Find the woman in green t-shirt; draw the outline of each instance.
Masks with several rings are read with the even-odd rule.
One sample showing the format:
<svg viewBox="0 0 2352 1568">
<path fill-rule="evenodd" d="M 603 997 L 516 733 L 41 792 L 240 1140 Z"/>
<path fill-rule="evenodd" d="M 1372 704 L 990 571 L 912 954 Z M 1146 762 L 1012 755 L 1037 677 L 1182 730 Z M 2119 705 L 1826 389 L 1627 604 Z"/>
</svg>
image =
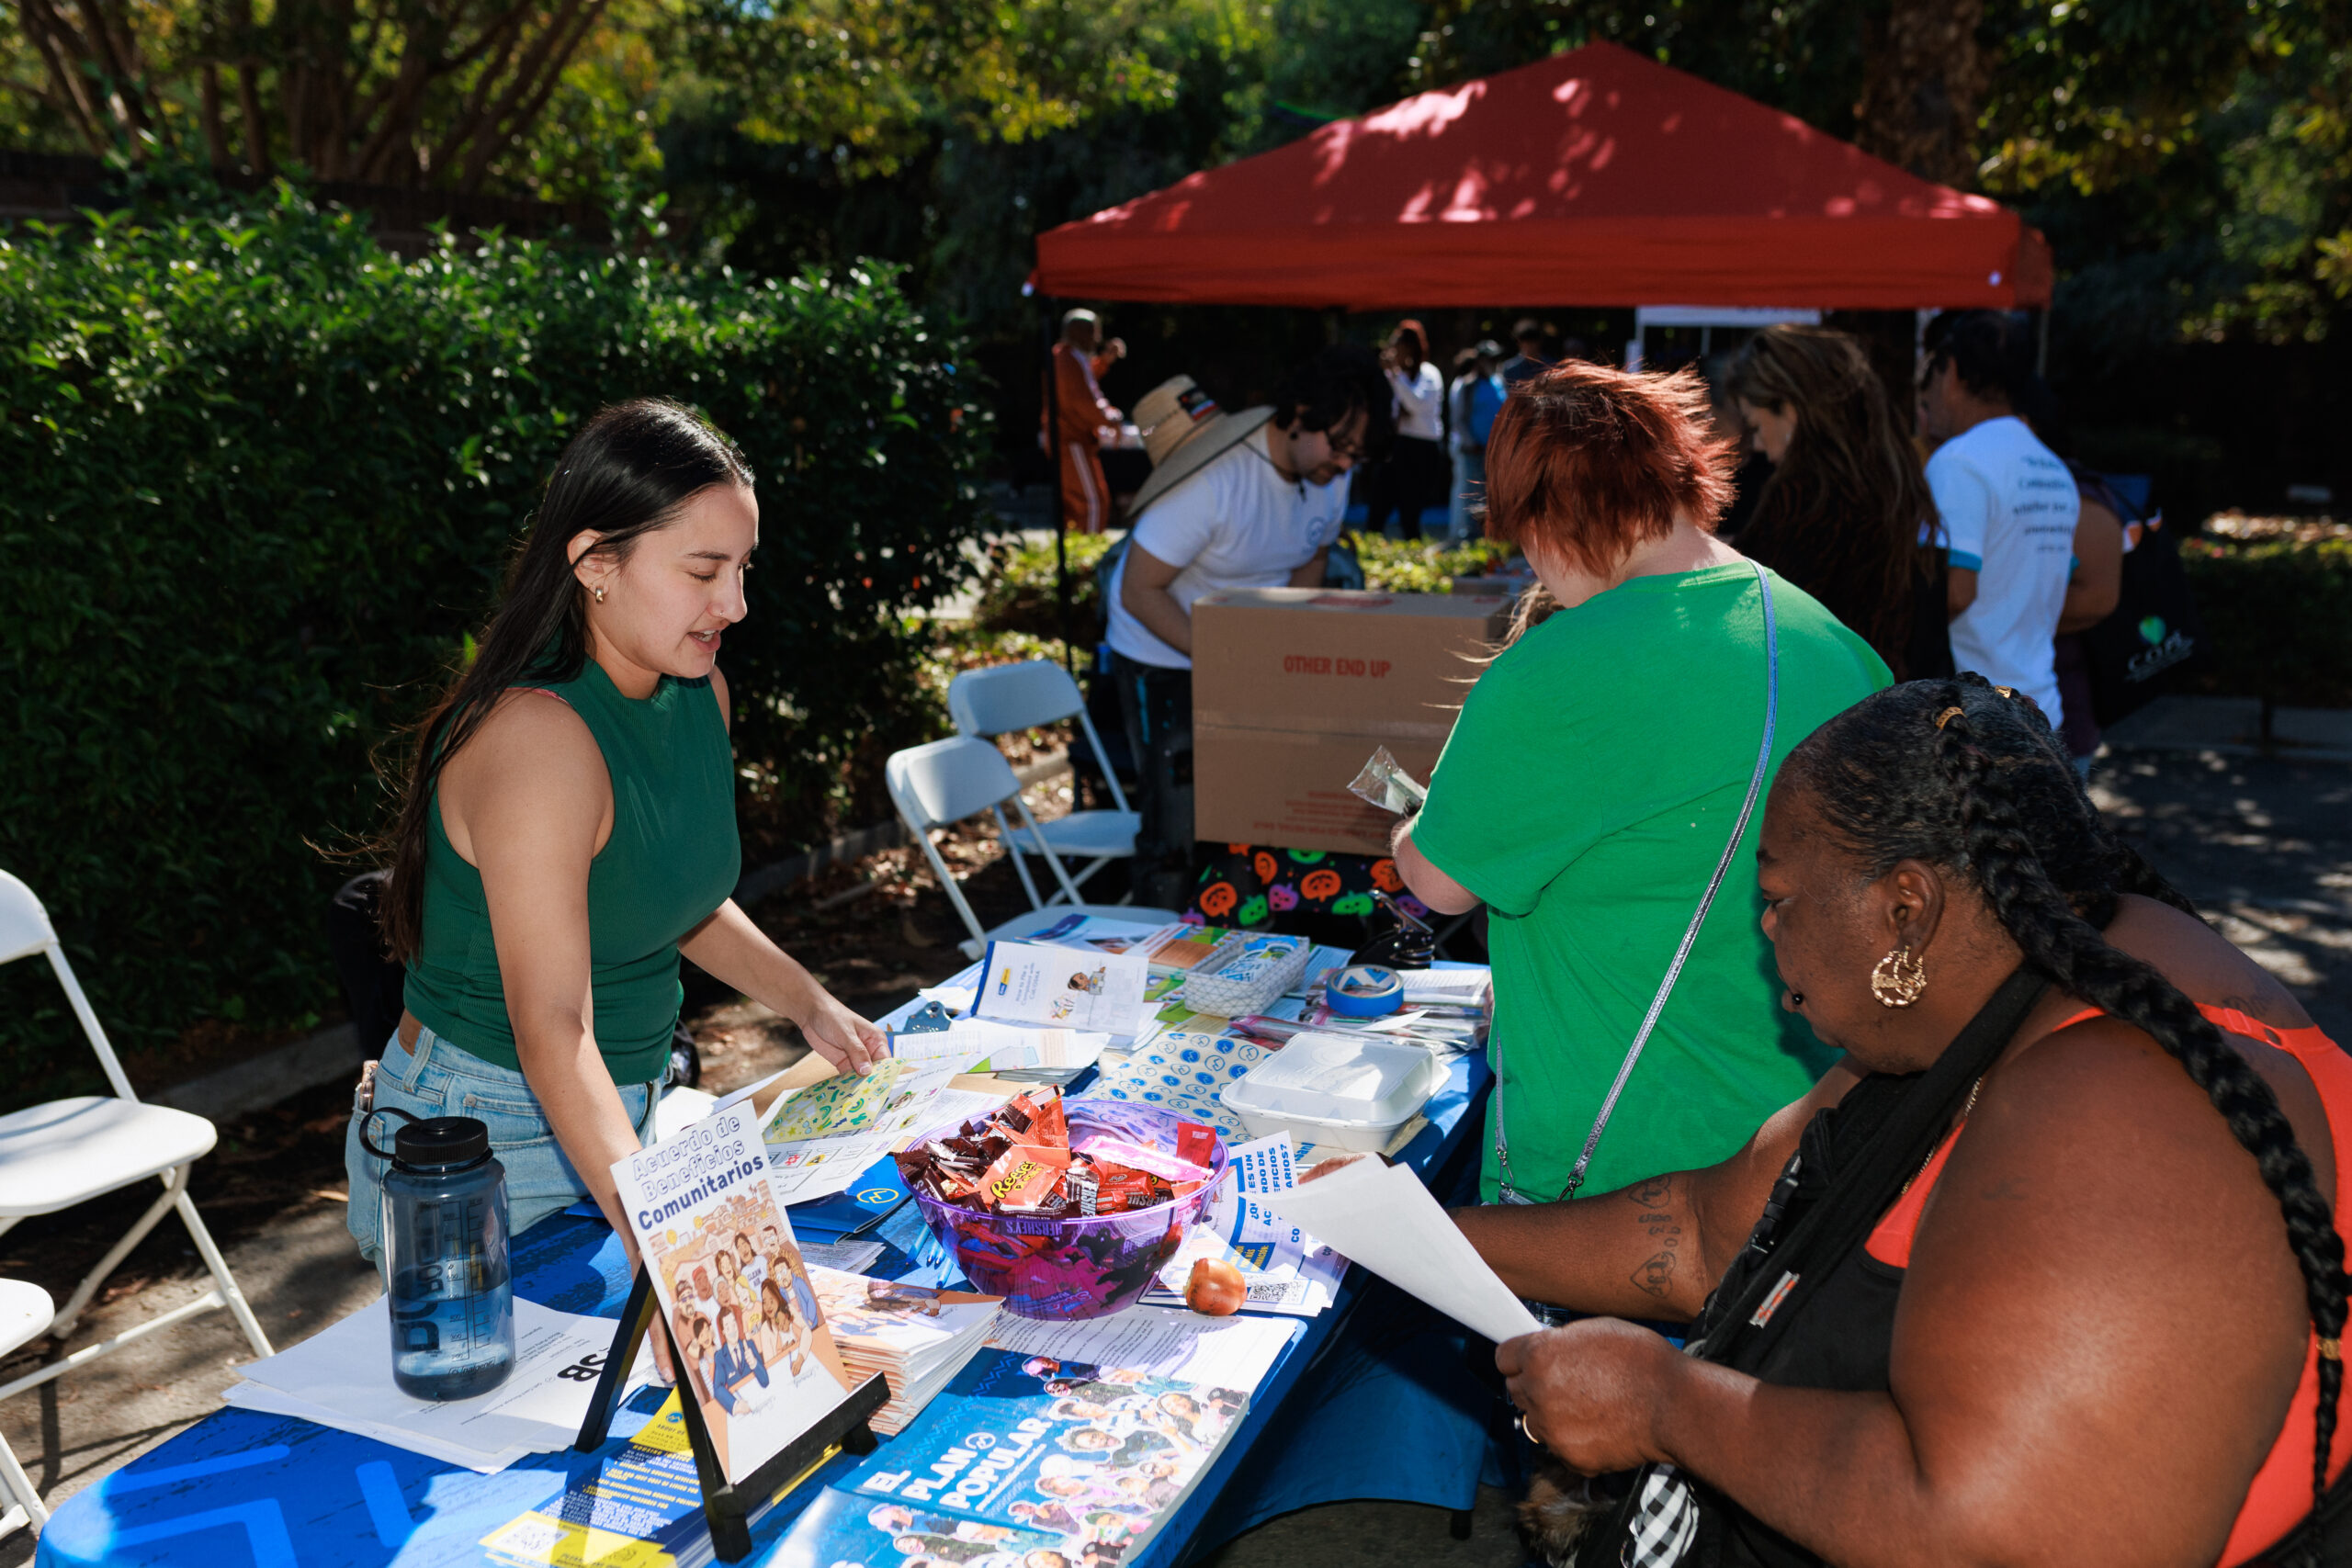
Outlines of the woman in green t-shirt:
<svg viewBox="0 0 2352 1568">
<path fill-rule="evenodd" d="M 1556 608 L 1497 657 L 1470 691 L 1419 816 L 1398 829 L 1394 853 L 1413 894 L 1442 913 L 1487 906 L 1497 1001 L 1489 1056 L 1498 1075 L 1482 1183 L 1485 1197 L 1545 1201 L 1561 1195 L 1758 784 L 1758 800 L 1783 755 L 1820 723 L 1889 682 L 1884 662 L 1810 596 L 1742 558 L 1711 532 L 1729 496 L 1730 449 L 1710 431 L 1705 389 L 1693 375 L 1641 375 L 1571 362 L 1516 388 L 1488 437 L 1487 531 L 1521 546 Z M 1590 1190 L 1611 1190 L 1649 1172 L 1724 1159 L 1773 1110 L 1804 1093 L 1832 1059 L 1800 1020 L 1782 1013 L 1748 864 L 1758 827 L 1752 818 L 1582 1179 Z M 1756 781 L 1770 685 L 1777 685 L 1770 753 Z M 1768 660 L 1766 588 L 1775 648 Z"/>
<path fill-rule="evenodd" d="M 384 921 L 390 951 L 406 964 L 404 1014 L 371 1078 L 362 1080 L 346 1141 L 350 1229 L 366 1256 L 380 1259 L 379 1195 L 386 1165 L 359 1137 L 370 1108 L 481 1119 L 506 1171 L 511 1227 L 517 1232 L 587 1196 L 595 1200 L 636 1258 L 609 1168 L 649 1136 L 680 1000 L 679 954 L 797 1022 L 813 1049 L 842 1069 L 863 1072 L 887 1043 L 757 929 L 730 897 L 740 868 L 726 684 L 716 665 L 724 632 L 745 615 L 742 578 L 759 533 L 752 473 L 729 441 L 679 405 L 643 399 L 602 411 L 567 445 L 478 654 L 424 723 L 397 825 Z"/>
</svg>

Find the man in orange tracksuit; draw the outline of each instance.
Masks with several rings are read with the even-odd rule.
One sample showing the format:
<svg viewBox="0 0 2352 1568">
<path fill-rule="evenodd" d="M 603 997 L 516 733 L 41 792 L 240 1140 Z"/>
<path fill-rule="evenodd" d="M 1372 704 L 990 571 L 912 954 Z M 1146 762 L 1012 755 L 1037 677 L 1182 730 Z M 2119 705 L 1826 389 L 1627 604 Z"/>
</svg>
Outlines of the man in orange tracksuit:
<svg viewBox="0 0 2352 1568">
<path fill-rule="evenodd" d="M 1075 309 L 1064 315 L 1061 340 L 1054 346 L 1054 393 L 1058 404 L 1058 431 L 1053 429 L 1053 409 L 1041 412 L 1040 448 L 1058 437 L 1062 451 L 1058 464 L 1062 514 L 1074 532 L 1101 534 L 1110 523 L 1111 502 L 1099 454 L 1101 445 L 1117 438 L 1125 416 L 1104 399 L 1097 378 L 1126 352 L 1124 341 L 1114 338 L 1098 349 L 1099 320 L 1092 310 Z"/>
</svg>

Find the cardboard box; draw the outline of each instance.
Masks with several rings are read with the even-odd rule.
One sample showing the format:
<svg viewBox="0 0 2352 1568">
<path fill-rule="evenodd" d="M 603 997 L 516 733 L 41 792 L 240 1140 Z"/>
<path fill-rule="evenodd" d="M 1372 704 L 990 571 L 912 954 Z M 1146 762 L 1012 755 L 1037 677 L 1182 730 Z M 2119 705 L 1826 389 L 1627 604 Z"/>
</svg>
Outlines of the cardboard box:
<svg viewBox="0 0 2352 1568">
<path fill-rule="evenodd" d="M 1348 787 L 1375 748 L 1385 745 L 1415 777 L 1426 782 L 1484 659 L 1507 628 L 1512 599 L 1499 594 L 1394 594 L 1355 591 L 1274 588 L 1224 591 L 1203 596 L 1193 604 L 1195 831 L 1202 840 L 1385 854 L 1396 818 L 1348 793 Z"/>
</svg>

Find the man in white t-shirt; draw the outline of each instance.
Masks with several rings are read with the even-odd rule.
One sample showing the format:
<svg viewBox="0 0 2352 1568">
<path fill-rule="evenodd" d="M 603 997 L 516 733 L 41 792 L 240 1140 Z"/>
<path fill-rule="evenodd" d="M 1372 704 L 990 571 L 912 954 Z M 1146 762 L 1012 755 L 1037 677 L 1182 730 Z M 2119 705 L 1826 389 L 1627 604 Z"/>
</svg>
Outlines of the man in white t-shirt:
<svg viewBox="0 0 2352 1568">
<path fill-rule="evenodd" d="M 2022 324 L 1992 310 L 1971 310 L 1940 314 L 1929 324 L 1919 405 L 1922 434 L 1939 445 L 1925 468 L 1948 547 L 1950 633 L 1954 665 L 2032 698 L 2055 729 L 2064 716 L 2054 662 L 2054 638 L 2072 568 L 2072 544 L 2079 510 L 2078 489 L 2066 467 L 2014 412 L 2014 400 L 2030 374 L 2030 351 Z"/>
<path fill-rule="evenodd" d="M 1145 904 L 1181 909 L 1190 899 L 1193 834 L 1191 604 L 1204 593 L 1229 587 L 1321 586 L 1327 556 L 1344 518 L 1348 471 L 1389 432 L 1388 389 L 1371 354 L 1345 345 L 1327 351 L 1283 383 L 1273 406 L 1227 414 L 1182 377 L 1139 400 L 1134 412 L 1154 458 L 1154 473 L 1131 505 L 1132 529 L 1107 585 L 1109 671 L 1118 683 L 1125 726 L 1139 784 L 1136 891 Z"/>
</svg>

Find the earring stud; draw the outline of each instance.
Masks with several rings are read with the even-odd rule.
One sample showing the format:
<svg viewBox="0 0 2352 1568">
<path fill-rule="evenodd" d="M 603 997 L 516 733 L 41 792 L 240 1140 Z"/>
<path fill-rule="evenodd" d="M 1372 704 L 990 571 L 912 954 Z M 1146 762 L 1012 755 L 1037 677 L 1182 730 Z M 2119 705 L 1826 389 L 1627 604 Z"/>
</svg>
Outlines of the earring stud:
<svg viewBox="0 0 2352 1568">
<path fill-rule="evenodd" d="M 592 594 L 595 602 L 600 604 L 605 601 L 606 590 L 601 586 L 592 587 Z"/>
<path fill-rule="evenodd" d="M 1927 987 L 1927 973 L 1923 963 L 1905 944 L 1891 950 L 1873 969 L 1870 981 L 1872 993 L 1882 1006 L 1891 1009 L 1908 1008 L 1917 1002 Z"/>
</svg>

